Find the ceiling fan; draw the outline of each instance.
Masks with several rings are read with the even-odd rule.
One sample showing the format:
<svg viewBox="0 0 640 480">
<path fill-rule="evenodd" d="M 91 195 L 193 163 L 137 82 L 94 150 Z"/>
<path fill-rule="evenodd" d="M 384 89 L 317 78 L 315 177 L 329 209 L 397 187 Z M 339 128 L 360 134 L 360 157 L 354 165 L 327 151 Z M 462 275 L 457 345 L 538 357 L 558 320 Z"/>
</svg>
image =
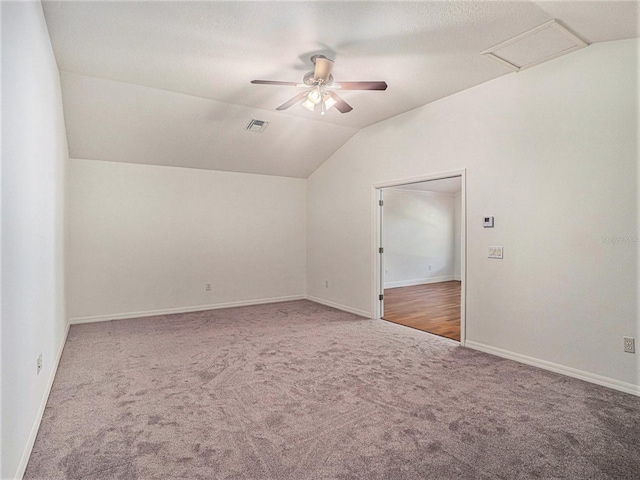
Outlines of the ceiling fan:
<svg viewBox="0 0 640 480">
<path fill-rule="evenodd" d="M 315 111 L 319 107 L 322 116 L 327 110 L 334 107 L 342 113 L 349 113 L 353 108 L 333 91 L 334 89 L 347 90 L 386 90 L 387 84 L 383 81 L 355 81 L 334 83 L 332 72 L 334 61 L 322 55 L 312 55 L 311 60 L 315 67 L 313 71 L 306 74 L 303 79 L 303 83 L 263 80 L 251 80 L 252 84 L 292 86 L 308 89 L 276 108 L 276 110 L 285 110 L 297 103 L 302 102 L 302 106 L 311 111 Z"/>
</svg>

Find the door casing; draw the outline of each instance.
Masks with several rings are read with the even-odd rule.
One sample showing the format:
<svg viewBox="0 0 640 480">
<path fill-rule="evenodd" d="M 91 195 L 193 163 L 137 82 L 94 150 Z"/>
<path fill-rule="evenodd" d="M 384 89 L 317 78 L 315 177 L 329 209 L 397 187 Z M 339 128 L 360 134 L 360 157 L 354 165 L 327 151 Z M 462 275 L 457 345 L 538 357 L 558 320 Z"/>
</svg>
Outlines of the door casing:
<svg viewBox="0 0 640 480">
<path fill-rule="evenodd" d="M 461 274 L 462 278 L 461 293 L 461 327 L 460 344 L 464 347 L 466 336 L 466 290 L 467 280 L 466 257 L 467 247 L 466 224 L 466 169 L 457 170 L 426 175 L 399 179 L 384 182 L 374 183 L 371 190 L 372 201 L 373 237 L 371 242 L 373 273 L 371 281 L 371 293 L 373 318 L 380 319 L 383 311 L 383 300 L 378 300 L 384 290 L 383 286 L 384 276 L 382 270 L 383 262 L 379 250 L 382 245 L 382 207 L 379 203 L 382 198 L 382 189 L 389 187 L 434 180 L 439 180 L 459 176 L 461 177 Z"/>
</svg>

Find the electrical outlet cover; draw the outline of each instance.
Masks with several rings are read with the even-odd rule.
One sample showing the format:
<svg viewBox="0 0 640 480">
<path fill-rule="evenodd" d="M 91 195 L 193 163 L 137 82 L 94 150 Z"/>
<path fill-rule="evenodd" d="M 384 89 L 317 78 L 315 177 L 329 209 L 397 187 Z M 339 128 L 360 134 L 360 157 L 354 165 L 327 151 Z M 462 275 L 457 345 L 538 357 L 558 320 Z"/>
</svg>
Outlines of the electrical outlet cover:
<svg viewBox="0 0 640 480">
<path fill-rule="evenodd" d="M 635 339 L 632 337 L 624 337 L 624 352 L 629 353 L 635 353 Z"/>
</svg>

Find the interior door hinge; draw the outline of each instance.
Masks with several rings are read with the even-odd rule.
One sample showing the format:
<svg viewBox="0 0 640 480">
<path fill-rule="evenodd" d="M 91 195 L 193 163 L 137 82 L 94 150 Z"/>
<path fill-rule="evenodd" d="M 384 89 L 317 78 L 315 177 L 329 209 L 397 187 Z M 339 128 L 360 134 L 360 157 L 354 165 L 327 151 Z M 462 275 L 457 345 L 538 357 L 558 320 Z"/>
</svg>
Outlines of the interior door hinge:
<svg viewBox="0 0 640 480">
<path fill-rule="evenodd" d="M 379 253 L 382 254 L 384 253 L 384 251 L 383 247 L 380 247 L 379 249 Z"/>
<path fill-rule="evenodd" d="M 385 295 L 381 294 L 379 296 L 379 300 L 382 301 L 384 296 Z"/>
<path fill-rule="evenodd" d="M 383 206 L 384 203 L 383 200 L 379 200 L 379 205 L 382 206 Z"/>
</svg>

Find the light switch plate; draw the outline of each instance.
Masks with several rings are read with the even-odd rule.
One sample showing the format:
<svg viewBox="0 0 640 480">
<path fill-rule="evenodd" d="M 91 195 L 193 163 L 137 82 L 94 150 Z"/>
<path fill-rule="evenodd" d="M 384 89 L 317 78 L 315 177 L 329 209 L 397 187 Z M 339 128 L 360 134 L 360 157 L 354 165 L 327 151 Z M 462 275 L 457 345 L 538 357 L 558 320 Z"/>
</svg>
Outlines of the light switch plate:
<svg viewBox="0 0 640 480">
<path fill-rule="evenodd" d="M 492 216 L 485 216 L 487 217 L 483 217 L 483 227 L 486 228 L 493 228 L 494 226 L 494 217 Z"/>
<path fill-rule="evenodd" d="M 501 246 L 490 246 L 488 252 L 488 258 L 501 259 L 503 259 L 503 247 Z"/>
</svg>

